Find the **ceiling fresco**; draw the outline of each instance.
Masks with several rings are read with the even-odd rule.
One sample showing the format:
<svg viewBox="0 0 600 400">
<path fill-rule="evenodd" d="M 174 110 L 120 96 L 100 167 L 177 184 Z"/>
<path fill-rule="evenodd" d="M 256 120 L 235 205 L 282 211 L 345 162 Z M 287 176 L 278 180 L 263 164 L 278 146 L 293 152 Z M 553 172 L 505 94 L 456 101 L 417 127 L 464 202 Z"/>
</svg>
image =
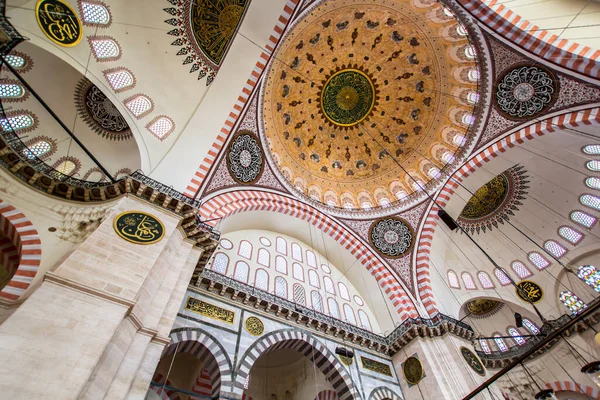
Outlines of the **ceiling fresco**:
<svg viewBox="0 0 600 400">
<path fill-rule="evenodd" d="M 382 204 L 382 197 L 391 203 L 399 199 L 397 195 L 402 190 L 405 196 L 415 191 L 412 178 L 418 179 L 425 184 L 434 178 L 423 173 L 423 162 L 441 170 L 445 164 L 439 157 L 437 145 L 445 147 L 444 137 L 450 129 L 454 135 L 470 136 L 469 125 L 462 123 L 460 116 L 475 114 L 475 105 L 462 101 L 456 93 L 462 89 L 477 91 L 476 83 L 459 82 L 456 78 L 462 67 L 476 67 L 476 61 L 463 55 L 470 41 L 465 36 L 443 34 L 450 29 L 457 29 L 459 22 L 453 17 L 447 17 L 440 5 L 421 9 L 409 2 L 380 0 L 368 2 L 358 0 L 322 2 L 293 27 L 277 50 L 265 82 L 262 108 L 264 129 L 272 159 L 284 177 L 295 189 L 328 206 L 350 209 L 373 208 Z"/>
</svg>

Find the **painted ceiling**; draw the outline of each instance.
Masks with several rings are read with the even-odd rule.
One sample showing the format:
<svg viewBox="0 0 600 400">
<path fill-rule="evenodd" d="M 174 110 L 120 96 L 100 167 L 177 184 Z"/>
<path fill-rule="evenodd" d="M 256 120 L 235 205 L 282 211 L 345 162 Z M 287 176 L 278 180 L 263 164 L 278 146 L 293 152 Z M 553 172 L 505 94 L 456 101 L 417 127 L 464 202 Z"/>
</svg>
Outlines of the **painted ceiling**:
<svg viewBox="0 0 600 400">
<path fill-rule="evenodd" d="M 445 13 L 441 5 L 419 8 L 409 1 L 371 1 L 350 0 L 322 2 L 297 23 L 279 46 L 265 82 L 262 109 L 265 133 L 272 159 L 286 180 L 300 192 L 330 206 L 350 208 L 377 207 L 382 197 L 396 202 L 400 189 L 409 194 L 415 191 L 413 178 L 426 183 L 433 178 L 422 172 L 424 162 L 441 170 L 445 166 L 436 153 L 448 132 L 468 136 L 468 125 L 462 124 L 458 116 L 474 114 L 474 105 L 460 99 L 459 92 L 465 89 L 478 90 L 475 83 L 470 84 L 457 80 L 463 68 L 476 66 L 475 60 L 463 56 L 469 42 L 466 36 L 446 34 L 450 30 L 457 31 L 459 22 Z"/>
</svg>

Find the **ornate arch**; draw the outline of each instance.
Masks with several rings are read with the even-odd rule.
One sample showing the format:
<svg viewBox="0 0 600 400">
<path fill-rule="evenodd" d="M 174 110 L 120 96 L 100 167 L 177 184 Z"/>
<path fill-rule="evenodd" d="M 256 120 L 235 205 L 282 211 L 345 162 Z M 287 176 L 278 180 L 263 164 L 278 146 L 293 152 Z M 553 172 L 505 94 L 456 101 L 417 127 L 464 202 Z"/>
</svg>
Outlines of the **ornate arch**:
<svg viewBox="0 0 600 400">
<path fill-rule="evenodd" d="M 381 386 L 383 387 L 378 387 L 373 390 L 369 396 L 368 400 L 402 400 L 402 397 L 401 397 L 394 392 L 388 388 Z"/>
<path fill-rule="evenodd" d="M 232 363 L 224 348 L 213 336 L 198 328 L 183 328 L 172 331 L 170 335 L 171 342 L 163 351 L 162 357 L 177 353 L 185 352 L 193 355 L 200 359 L 208 355 L 212 357 L 210 361 L 205 367 L 209 375 L 212 388 L 212 397 L 218 396 L 221 391 L 221 388 L 230 386 L 232 381 L 231 375 L 232 371 Z"/>
<path fill-rule="evenodd" d="M 317 395 L 314 400 L 338 400 L 337 394 L 335 391 L 329 390 L 324 390 L 320 392 Z"/>
<path fill-rule="evenodd" d="M 276 331 L 264 336 L 255 342 L 249 347 L 241 358 L 236 371 L 234 393 L 241 395 L 244 389 L 243 384 L 256 360 L 262 355 L 271 351 L 286 348 L 295 350 L 301 353 L 315 364 L 333 386 L 339 400 L 347 400 L 360 399 L 360 395 L 355 389 L 350 375 L 331 351 L 323 344 L 317 340 L 311 335 L 303 331 L 290 329 Z"/>
<path fill-rule="evenodd" d="M 600 53 L 589 47 L 578 44 L 565 39 L 561 39 L 556 35 L 544 30 L 524 19 L 496 0 L 457 0 L 460 4 L 480 22 L 511 42 L 553 64 L 558 65 L 596 79 L 600 78 Z"/>
<path fill-rule="evenodd" d="M 161 386 L 150 385 L 150 389 L 153 391 L 163 400 L 180 400 L 179 394 L 175 391 L 171 389 L 164 388 Z M 165 382 L 165 378 L 161 373 L 156 373 L 153 378 L 154 382 L 162 385 L 163 383 L 167 386 L 172 386 L 170 381 L 167 379 Z"/>
<path fill-rule="evenodd" d="M 433 197 L 441 207 L 445 207 L 461 182 L 475 171 L 494 158 L 514 147 L 525 142 L 561 129 L 575 127 L 582 125 L 600 125 L 600 108 L 591 109 L 568 113 L 548 118 L 523 128 L 496 141 L 480 151 L 453 174 L 449 177 L 442 189 Z M 416 256 L 417 285 L 420 299 L 430 316 L 439 313 L 432 291 L 429 270 L 429 264 L 433 235 L 439 219 L 438 212 L 440 208 L 432 202 L 419 234 Z"/>
<path fill-rule="evenodd" d="M 221 219 L 230 215 L 245 211 L 272 211 L 281 213 L 305 220 L 309 222 L 331 236 L 353 254 L 367 269 L 375 278 L 386 293 L 402 319 L 419 317 L 414 304 L 398 281 L 379 260 L 372 251 L 338 223 L 326 215 L 302 202 L 283 195 L 256 190 L 237 190 L 217 195 L 207 201 L 200 210 L 200 214 L 206 221 Z M 216 220 L 208 223 L 216 224 Z"/>
<path fill-rule="evenodd" d="M 5 267 L 8 271 L 11 278 L 4 288 L 0 291 L 0 297 L 10 300 L 18 300 L 29 287 L 39 268 L 41 261 L 41 242 L 39 234 L 32 222 L 22 213 L 10 204 L 0 199 L 0 230 L 6 238 L 0 247 L 0 259 L 8 260 Z"/>
<path fill-rule="evenodd" d="M 549 389 L 553 389 L 556 391 L 569 391 L 573 392 L 584 393 L 588 396 L 596 400 L 600 400 L 600 392 L 598 388 L 591 387 L 586 385 L 576 383 L 572 381 L 555 381 L 544 384 Z"/>
</svg>

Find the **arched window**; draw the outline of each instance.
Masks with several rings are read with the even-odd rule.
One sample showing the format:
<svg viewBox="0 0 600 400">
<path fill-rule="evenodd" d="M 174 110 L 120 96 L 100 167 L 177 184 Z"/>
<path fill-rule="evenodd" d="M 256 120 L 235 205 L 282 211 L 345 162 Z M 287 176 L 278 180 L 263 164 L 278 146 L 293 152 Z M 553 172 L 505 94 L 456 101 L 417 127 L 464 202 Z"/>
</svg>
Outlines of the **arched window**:
<svg viewBox="0 0 600 400">
<path fill-rule="evenodd" d="M 335 295 L 335 289 L 334 284 L 331 278 L 330 278 L 326 276 L 323 279 L 324 283 L 324 287 L 327 293 L 329 293 Z"/>
<path fill-rule="evenodd" d="M 596 210 L 600 210 L 600 198 L 596 196 L 587 194 L 585 194 L 580 197 L 580 201 L 583 205 L 591 208 Z"/>
<path fill-rule="evenodd" d="M 287 255 L 287 242 L 284 238 L 280 237 L 277 237 L 276 240 L 276 251 L 281 254 L 286 255 Z"/>
<path fill-rule="evenodd" d="M 494 272 L 495 275 L 499 282 L 502 286 L 506 286 L 510 284 L 511 282 L 509 277 L 500 269 L 496 268 Z"/>
<path fill-rule="evenodd" d="M 65 175 L 71 175 L 77 173 L 79 168 L 76 163 L 75 164 L 76 159 L 75 159 L 70 158 L 62 160 L 58 160 L 53 166 L 54 169 L 59 172 Z"/>
<path fill-rule="evenodd" d="M 592 144 L 591 145 L 587 145 L 581 150 L 586 154 L 595 155 L 600 154 L 600 144 Z"/>
<path fill-rule="evenodd" d="M 152 101 L 147 96 L 143 95 L 137 95 L 128 99 L 124 102 L 126 106 L 133 115 L 138 119 L 139 119 L 147 115 L 153 111 L 154 105 Z"/>
<path fill-rule="evenodd" d="M 456 28 L 457 32 L 460 36 L 466 36 L 468 33 L 466 29 L 462 24 L 458 24 Z"/>
<path fill-rule="evenodd" d="M 542 255 L 536 252 L 530 252 L 528 256 L 529 261 L 533 264 L 540 270 L 542 270 L 546 268 L 550 265 L 549 261 L 545 259 Z"/>
<path fill-rule="evenodd" d="M 222 253 L 217 253 L 214 258 L 212 264 L 211 269 L 215 272 L 224 275 L 226 275 L 229 262 L 229 258 L 226 254 Z"/>
<path fill-rule="evenodd" d="M 486 354 L 491 354 L 491 351 L 489 346 L 486 340 L 484 339 L 479 339 L 479 343 L 481 347 L 483 352 Z"/>
<path fill-rule="evenodd" d="M 599 190 L 600 188 L 600 178 L 596 177 L 590 177 L 586 179 L 585 184 L 589 187 L 593 189 Z"/>
<path fill-rule="evenodd" d="M 99 3 L 93 2 L 80 1 L 80 8 L 82 12 L 83 18 L 84 23 L 91 25 L 109 25 L 111 21 L 110 13 L 106 7 Z"/>
<path fill-rule="evenodd" d="M 454 136 L 452 140 L 453 144 L 459 146 L 463 145 L 465 141 L 465 137 L 462 135 L 458 134 Z"/>
<path fill-rule="evenodd" d="M 509 335 L 511 335 L 512 336 L 514 341 L 519 345 L 523 345 L 526 343 L 525 339 L 521 336 L 520 332 L 515 328 L 514 327 L 510 327 L 507 331 Z"/>
<path fill-rule="evenodd" d="M 285 279 L 281 277 L 277 277 L 275 280 L 275 294 L 280 297 L 287 299 L 287 283 Z"/>
<path fill-rule="evenodd" d="M 479 93 L 475 92 L 469 92 L 467 96 L 467 101 L 472 104 L 474 104 L 478 102 L 479 100 Z"/>
<path fill-rule="evenodd" d="M 321 268 L 323 271 L 324 272 L 328 274 L 331 274 L 331 270 L 327 265 L 323 264 L 322 263 Z"/>
<path fill-rule="evenodd" d="M 549 240 L 544 243 L 544 247 L 546 250 L 557 258 L 561 257 L 567 252 L 566 248 L 557 242 L 553 240 Z"/>
<path fill-rule="evenodd" d="M 469 290 L 476 289 L 476 286 L 472 277 L 469 273 L 465 272 L 463 272 L 461 276 L 462 278 L 462 280 L 466 289 L 471 289 Z"/>
<path fill-rule="evenodd" d="M 508 347 L 499 333 L 495 333 L 497 334 L 494 334 L 494 340 L 500 352 L 504 352 L 508 351 Z"/>
<path fill-rule="evenodd" d="M 574 245 L 578 244 L 583 238 L 583 234 L 580 232 L 570 227 L 566 226 L 563 226 L 559 228 L 558 233 L 562 238 Z"/>
<path fill-rule="evenodd" d="M 251 243 L 245 240 L 242 240 L 239 245 L 238 250 L 238 255 L 247 259 L 251 260 L 252 256 L 252 247 Z"/>
<path fill-rule="evenodd" d="M 484 289 L 489 289 L 494 287 L 494 285 L 489 276 L 486 272 L 480 271 L 477 276 L 478 276 L 479 281 Z"/>
<path fill-rule="evenodd" d="M 559 299 L 571 312 L 574 315 L 578 313 L 588 306 L 577 296 L 570 291 L 564 291 L 560 294 Z"/>
<path fill-rule="evenodd" d="M 454 161 L 454 157 L 452 153 L 448 151 L 445 151 L 442 156 L 441 159 L 442 162 L 446 163 L 450 163 Z"/>
<path fill-rule="evenodd" d="M 460 289 L 460 284 L 457 276 L 455 272 L 453 271 L 448 271 L 448 273 L 447 273 L 449 285 L 450 287 Z"/>
<path fill-rule="evenodd" d="M 586 163 L 586 168 L 592 171 L 600 171 L 600 160 L 591 160 Z"/>
<path fill-rule="evenodd" d="M 300 284 L 294 284 L 293 287 L 294 302 L 301 305 L 306 305 L 306 300 L 305 291 L 304 287 Z"/>
<path fill-rule="evenodd" d="M 511 267 L 514 272 L 516 273 L 519 278 L 524 279 L 533 275 L 532 274 L 531 271 L 521 262 L 519 261 L 515 261 L 511 263 Z"/>
<path fill-rule="evenodd" d="M 270 267 L 270 254 L 267 249 L 261 248 L 260 248 L 258 252 L 257 260 L 258 264 L 268 267 Z"/>
<path fill-rule="evenodd" d="M 328 298 L 327 302 L 330 315 L 334 318 L 339 319 L 340 319 L 339 308 L 338 304 L 335 299 L 331 298 Z"/>
<path fill-rule="evenodd" d="M 296 243 L 292 243 L 291 248 L 292 254 L 292 258 L 295 260 L 302 262 L 302 251 L 300 246 Z"/>
<path fill-rule="evenodd" d="M 269 280 L 269 276 L 268 274 L 265 270 L 261 269 L 257 269 L 255 275 L 255 279 L 254 284 L 255 288 L 269 292 L 268 291 Z"/>
<path fill-rule="evenodd" d="M 454 17 L 453 13 L 448 8 L 444 7 L 443 10 L 444 14 L 449 17 Z"/>
<path fill-rule="evenodd" d="M 358 310 L 358 314 L 361 325 L 362 328 L 368 330 L 368 331 L 372 331 L 372 327 L 371 326 L 370 321 L 367 314 L 362 310 Z"/>
<path fill-rule="evenodd" d="M 362 307 L 363 305 L 364 307 L 364 302 L 362 298 L 357 295 L 354 295 L 353 298 L 354 302 L 358 305 Z"/>
<path fill-rule="evenodd" d="M 304 272 L 303 268 L 300 264 L 296 263 L 293 263 L 292 267 L 293 269 L 293 277 L 298 280 L 304 282 Z"/>
<path fill-rule="evenodd" d="M 52 145 L 48 141 L 44 140 L 39 140 L 28 146 L 27 148 L 23 150 L 23 155 L 29 159 L 41 158 L 52 150 Z"/>
<path fill-rule="evenodd" d="M 469 125 L 473 124 L 475 122 L 475 118 L 473 115 L 469 114 L 464 114 L 462 117 L 462 123 Z"/>
<path fill-rule="evenodd" d="M 9 64 L 15 69 L 20 69 L 24 67 L 25 67 L 26 63 L 25 58 L 22 57 L 17 55 L 9 54 L 4 56 L 5 61 Z"/>
<path fill-rule="evenodd" d="M 593 288 L 596 292 L 600 292 L 600 273 L 594 266 L 588 265 L 584 265 L 579 267 L 578 271 L 577 276 L 588 285 Z"/>
<path fill-rule="evenodd" d="M 355 316 L 354 311 L 350 305 L 348 304 L 343 304 L 343 309 L 345 316 L 346 321 L 351 324 L 356 325 L 356 320 Z"/>
<path fill-rule="evenodd" d="M 315 268 L 317 268 L 317 261 L 315 253 L 310 250 L 307 250 L 306 253 L 307 263 L 310 267 Z"/>
<path fill-rule="evenodd" d="M 0 98 L 5 99 L 10 99 L 21 98 L 25 93 L 23 87 L 17 84 L 9 83 L 0 84 Z"/>
<path fill-rule="evenodd" d="M 540 333 L 540 331 L 536 324 L 535 324 L 531 321 L 525 318 L 523 320 L 523 325 L 524 325 L 526 329 L 528 329 L 531 334 L 536 335 Z"/>
<path fill-rule="evenodd" d="M 311 269 L 309 269 L 308 274 L 309 280 L 309 284 L 314 287 L 319 288 L 320 288 L 319 277 L 316 271 Z"/>
<path fill-rule="evenodd" d="M 478 70 L 476 69 L 471 69 L 470 71 L 469 69 L 467 76 L 469 80 L 475 82 L 479 80 L 480 75 Z"/>
<path fill-rule="evenodd" d="M 105 77 L 114 91 L 118 93 L 132 88 L 135 86 L 135 79 L 133 75 L 130 71 L 123 68 L 116 69 L 110 70 L 104 72 Z"/>
<path fill-rule="evenodd" d="M 440 174 L 440 170 L 436 167 L 432 167 L 427 171 L 427 175 L 431 178 L 433 179 L 438 177 Z"/>
<path fill-rule="evenodd" d="M 467 45 L 465 49 L 465 56 L 468 58 L 472 59 L 476 58 L 476 52 L 474 47 L 470 45 Z"/>
<path fill-rule="evenodd" d="M 175 124 L 171 118 L 164 116 L 159 116 L 146 125 L 146 127 L 154 136 L 162 141 L 167 138 L 169 134 L 173 132 L 175 128 Z"/>
<path fill-rule="evenodd" d="M 322 313 L 323 311 L 323 304 L 321 295 L 316 291 L 312 291 L 311 294 L 311 303 L 313 308 L 317 311 Z"/>
<path fill-rule="evenodd" d="M 120 47 L 117 42 L 113 39 L 109 37 L 101 36 L 103 37 L 89 37 L 88 39 L 94 55 L 97 61 L 113 61 L 118 60 L 121 56 L 121 51 Z"/>
<path fill-rule="evenodd" d="M 287 275 L 287 261 L 284 257 L 280 256 L 276 256 L 275 263 L 275 267 L 276 271 Z"/>
<path fill-rule="evenodd" d="M 570 217 L 572 221 L 581 225 L 587 228 L 592 228 L 598 219 L 584 212 L 580 211 L 573 211 L 570 216 Z"/>
<path fill-rule="evenodd" d="M 221 239 L 220 243 L 221 247 L 222 247 L 227 250 L 231 250 L 233 248 L 233 244 L 230 240 L 226 239 Z"/>
<path fill-rule="evenodd" d="M 17 114 L 9 117 L 0 119 L 0 125 L 5 132 L 16 131 L 31 127 L 34 123 L 33 119 L 29 114 L 20 113 L 22 114 Z"/>
<path fill-rule="evenodd" d="M 344 283 L 340 282 L 338 284 L 339 293 L 342 299 L 349 301 L 350 301 L 350 299 L 349 292 L 347 287 Z"/>
<path fill-rule="evenodd" d="M 238 261 L 236 264 L 233 278 L 241 282 L 246 283 L 248 282 L 249 268 L 248 264 L 246 262 L 242 261 Z"/>
</svg>

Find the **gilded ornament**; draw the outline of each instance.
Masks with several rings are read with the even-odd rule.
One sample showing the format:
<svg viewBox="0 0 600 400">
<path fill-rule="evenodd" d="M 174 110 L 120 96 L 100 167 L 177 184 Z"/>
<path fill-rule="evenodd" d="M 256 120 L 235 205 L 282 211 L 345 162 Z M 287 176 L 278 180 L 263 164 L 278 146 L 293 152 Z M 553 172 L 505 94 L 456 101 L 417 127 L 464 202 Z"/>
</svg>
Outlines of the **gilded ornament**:
<svg viewBox="0 0 600 400">
<path fill-rule="evenodd" d="M 248 318 L 247 318 L 244 325 L 246 330 L 252 335 L 255 336 L 259 336 L 263 334 L 264 330 L 264 325 L 262 321 L 258 318 L 253 316 Z"/>
<path fill-rule="evenodd" d="M 347 366 L 351 366 L 353 363 L 353 357 L 349 357 L 341 355 L 338 355 L 339 358 L 343 364 Z"/>
<path fill-rule="evenodd" d="M 205 316 L 225 322 L 233 325 L 234 321 L 235 314 L 233 311 L 227 310 L 217 306 L 189 296 L 186 303 L 185 309 Z"/>
<path fill-rule="evenodd" d="M 489 299 L 476 299 L 466 303 L 465 307 L 468 313 L 472 315 L 480 317 L 487 316 L 491 314 L 500 309 L 504 305 L 501 302 Z"/>
<path fill-rule="evenodd" d="M 321 110 L 329 121 L 336 126 L 347 127 L 353 126 L 368 118 L 375 104 L 375 88 L 373 83 L 368 75 L 362 71 L 357 69 L 344 69 L 333 74 L 327 81 L 319 94 Z"/>
<path fill-rule="evenodd" d="M 387 218 L 375 222 L 371 228 L 370 233 L 371 242 L 375 248 L 383 254 L 390 257 L 399 257 L 404 255 L 412 248 L 414 241 L 414 234 L 411 227 L 403 220 L 398 218 Z"/>
<path fill-rule="evenodd" d="M 481 376 L 485 376 L 486 371 L 481 361 L 477 355 L 473 353 L 470 349 L 461 346 L 460 349 L 462 356 L 466 362 L 475 372 Z"/>
<path fill-rule="evenodd" d="M 378 361 L 361 356 L 361 360 L 363 368 L 382 374 L 389 376 L 393 376 L 389 365 Z"/>
<path fill-rule="evenodd" d="M 36 6 L 36 17 L 39 27 L 50 40 L 59 45 L 67 47 L 71 47 L 77 45 L 82 37 L 82 24 L 74 10 L 66 3 L 60 0 L 39 0 Z"/>
<path fill-rule="evenodd" d="M 424 375 L 424 369 L 422 363 L 416 356 L 412 356 L 407 358 L 405 362 L 402 364 L 402 368 L 403 374 L 407 382 L 411 385 L 415 385 L 419 383 L 423 379 Z"/>
<path fill-rule="evenodd" d="M 528 280 L 524 280 L 519 282 L 516 286 L 515 291 L 518 297 L 527 302 L 536 303 L 542 300 L 543 296 L 543 291 L 541 287 L 536 283 Z"/>
<path fill-rule="evenodd" d="M 120 237 L 132 243 L 147 245 L 157 243 L 163 238 L 165 231 L 164 225 L 155 217 L 146 213 L 138 211 L 127 211 L 118 215 L 114 221 L 114 229 Z"/>
</svg>

